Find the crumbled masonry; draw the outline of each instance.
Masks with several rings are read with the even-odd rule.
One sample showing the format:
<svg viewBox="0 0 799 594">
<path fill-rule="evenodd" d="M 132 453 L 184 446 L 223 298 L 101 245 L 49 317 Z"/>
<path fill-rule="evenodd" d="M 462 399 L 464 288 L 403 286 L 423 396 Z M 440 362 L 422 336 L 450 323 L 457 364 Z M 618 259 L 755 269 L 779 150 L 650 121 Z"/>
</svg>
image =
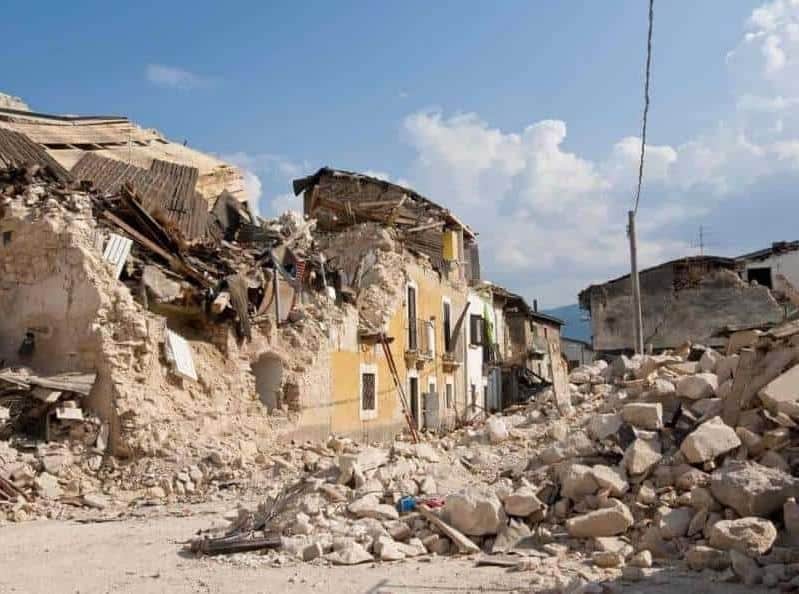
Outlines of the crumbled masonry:
<svg viewBox="0 0 799 594">
<path fill-rule="evenodd" d="M 280 478 L 257 509 L 240 508 L 229 515 L 229 527 L 210 531 L 192 543 L 193 550 L 227 554 L 261 538 L 266 564 L 308 563 L 337 565 L 398 562 L 422 556 L 476 555 L 479 564 L 496 564 L 536 573 L 556 585 L 576 580 L 584 589 L 620 578 L 638 580 L 654 574 L 656 566 L 674 564 L 705 573 L 709 579 L 760 583 L 787 591 L 799 586 L 798 479 L 793 476 L 799 457 L 794 429 L 799 411 L 787 402 L 799 402 L 799 385 L 780 392 L 781 409 L 764 407 L 761 395 L 774 395 L 799 364 L 799 323 L 789 322 L 763 334 L 758 342 L 738 352 L 722 353 L 696 344 L 658 355 L 624 357 L 609 365 L 601 361 L 572 370 L 570 389 L 574 413 L 565 419 L 559 412 L 551 389 L 533 402 L 509 410 L 484 422 L 416 445 L 400 440 L 387 449 L 333 437 L 323 444 L 305 444 L 284 452 Z M 698 376 L 709 389 L 684 393 L 674 387 Z M 556 579 L 556 572 L 570 566 L 566 559 L 583 560 L 579 573 Z M 716 371 L 733 384 L 723 398 L 718 395 Z M 723 420 L 732 403 L 736 403 L 733 425 Z M 416 508 L 403 507 L 410 496 Z M 774 357 L 788 348 L 792 356 Z"/>
</svg>

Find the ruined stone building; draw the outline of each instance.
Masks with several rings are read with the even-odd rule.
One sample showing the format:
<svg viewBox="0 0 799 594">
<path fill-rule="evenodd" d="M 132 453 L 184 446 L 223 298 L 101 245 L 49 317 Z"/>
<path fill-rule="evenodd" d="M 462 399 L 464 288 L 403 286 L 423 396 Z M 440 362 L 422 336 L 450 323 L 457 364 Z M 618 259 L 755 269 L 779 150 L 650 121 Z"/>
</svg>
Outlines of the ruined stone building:
<svg viewBox="0 0 799 594">
<path fill-rule="evenodd" d="M 799 241 L 782 241 L 773 243 L 770 247 L 736 257 L 736 263 L 740 274 L 745 281 L 767 287 L 783 306 L 787 315 L 794 313 L 799 309 L 799 257 Z"/>
<path fill-rule="evenodd" d="M 678 259 L 641 271 L 640 276 L 644 342 L 655 350 L 674 348 L 688 340 L 711 345 L 723 344 L 725 339 L 720 335 L 725 329 L 755 327 L 780 322 L 783 318 L 783 310 L 766 285 L 748 283 L 739 276 L 737 263 L 733 259 L 707 256 Z M 599 285 L 592 285 L 579 294 L 580 308 L 590 312 L 594 350 L 605 354 L 628 352 L 633 350 L 633 332 L 630 276 L 626 275 Z"/>
<path fill-rule="evenodd" d="M 368 176 L 326 168 L 293 183 L 307 216 L 288 213 L 271 222 L 252 215 L 243 199 L 242 175 L 235 167 L 114 116 L 57 116 L 30 112 L 22 102 L 7 100 L 0 109 L 0 369 L 24 367 L 44 375 L 82 374 L 93 379 L 81 406 L 102 428 L 102 448 L 117 455 L 182 457 L 182 452 L 228 452 L 235 456 L 254 457 L 274 440 L 324 438 L 333 433 L 369 440 L 388 439 L 407 427 L 406 409 L 415 428 L 442 429 L 517 401 L 519 389 L 504 394 L 508 370 L 521 365 L 545 383 L 550 381 L 560 322 L 531 310 L 519 296 L 499 298 L 481 279 L 477 234 L 449 210 L 410 189 Z M 20 428 L 27 413 L 15 411 Z"/>
</svg>

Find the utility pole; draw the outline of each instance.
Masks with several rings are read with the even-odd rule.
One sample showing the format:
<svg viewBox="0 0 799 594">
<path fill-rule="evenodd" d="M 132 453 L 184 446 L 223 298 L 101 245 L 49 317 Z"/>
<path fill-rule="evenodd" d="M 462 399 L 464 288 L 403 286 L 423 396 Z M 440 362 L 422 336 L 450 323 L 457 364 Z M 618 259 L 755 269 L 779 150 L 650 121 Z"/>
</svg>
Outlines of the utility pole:
<svg viewBox="0 0 799 594">
<path fill-rule="evenodd" d="M 703 225 L 700 224 L 699 231 L 699 246 L 700 256 L 704 256 L 704 240 Z"/>
<path fill-rule="evenodd" d="M 644 354 L 640 283 L 637 261 L 637 243 L 635 227 L 635 211 L 631 210 L 628 213 L 628 234 L 630 245 L 631 267 L 631 278 L 633 314 L 634 342 L 634 347 L 637 354 Z"/>
</svg>

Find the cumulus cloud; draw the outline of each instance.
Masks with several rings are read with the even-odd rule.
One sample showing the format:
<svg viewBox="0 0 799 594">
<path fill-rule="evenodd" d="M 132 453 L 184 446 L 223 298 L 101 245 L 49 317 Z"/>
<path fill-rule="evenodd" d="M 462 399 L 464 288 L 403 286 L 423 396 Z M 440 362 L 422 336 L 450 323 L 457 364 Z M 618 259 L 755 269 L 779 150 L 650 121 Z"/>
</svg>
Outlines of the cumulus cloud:
<svg viewBox="0 0 799 594">
<path fill-rule="evenodd" d="M 160 64 L 148 64 L 145 69 L 145 76 L 148 81 L 153 84 L 161 87 L 186 90 L 207 86 L 211 83 L 211 79 L 196 74 L 182 68 Z"/>
<path fill-rule="evenodd" d="M 221 159 L 235 165 L 242 171 L 244 178 L 245 192 L 249 204 L 254 213 L 268 217 L 275 217 L 287 210 L 302 211 L 302 205 L 294 195 L 283 190 L 290 188 L 291 180 L 307 174 L 311 171 L 311 166 L 306 162 L 300 163 L 277 154 L 269 153 L 249 153 L 242 151 L 220 155 Z M 276 195 L 263 189 L 268 186 L 272 190 L 277 189 Z M 272 195 L 268 199 L 265 195 Z"/>
<path fill-rule="evenodd" d="M 402 134 L 416 153 L 410 176 L 421 191 L 451 207 L 480 231 L 482 257 L 487 276 L 522 291 L 551 305 L 570 302 L 584 285 L 624 273 L 629 265 L 625 223 L 637 180 L 640 138 L 622 137 L 598 159 L 589 159 L 568 149 L 568 124 L 562 120 L 542 120 L 515 131 L 501 131 L 474 113 L 447 114 L 442 111 L 420 111 L 405 117 Z M 735 89 L 736 111 L 720 117 L 716 127 L 698 131 L 677 145 L 647 145 L 642 207 L 638 218 L 640 259 L 643 266 L 694 253 L 690 234 L 685 231 L 729 202 L 742 201 L 760 185 L 779 186 L 779 180 L 793 179 L 799 172 L 799 0 L 773 0 L 754 10 L 745 24 L 741 40 L 727 55 L 726 64 Z"/>
</svg>

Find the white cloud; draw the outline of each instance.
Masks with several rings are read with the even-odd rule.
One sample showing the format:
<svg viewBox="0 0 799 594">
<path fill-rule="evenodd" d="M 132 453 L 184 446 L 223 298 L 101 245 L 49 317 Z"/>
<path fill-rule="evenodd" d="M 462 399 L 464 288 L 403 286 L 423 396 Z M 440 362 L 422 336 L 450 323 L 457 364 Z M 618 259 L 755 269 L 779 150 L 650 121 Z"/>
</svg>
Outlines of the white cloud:
<svg viewBox="0 0 799 594">
<path fill-rule="evenodd" d="M 268 217 L 275 217 L 287 210 L 302 211 L 302 205 L 293 194 L 281 192 L 281 190 L 290 188 L 291 180 L 311 172 L 311 167 L 307 162 L 299 163 L 276 154 L 268 153 L 249 153 L 240 151 L 232 153 L 220 155 L 220 159 L 228 162 L 238 167 L 242 172 L 244 177 L 245 193 L 251 208 L 256 214 Z M 279 193 L 268 199 L 264 195 L 269 193 L 263 189 L 267 187 L 276 188 Z"/>
<path fill-rule="evenodd" d="M 145 69 L 145 75 L 147 80 L 151 83 L 158 86 L 169 88 L 188 90 L 207 86 L 211 83 L 211 79 L 196 74 L 181 68 L 159 64 L 148 64 Z"/>
</svg>

